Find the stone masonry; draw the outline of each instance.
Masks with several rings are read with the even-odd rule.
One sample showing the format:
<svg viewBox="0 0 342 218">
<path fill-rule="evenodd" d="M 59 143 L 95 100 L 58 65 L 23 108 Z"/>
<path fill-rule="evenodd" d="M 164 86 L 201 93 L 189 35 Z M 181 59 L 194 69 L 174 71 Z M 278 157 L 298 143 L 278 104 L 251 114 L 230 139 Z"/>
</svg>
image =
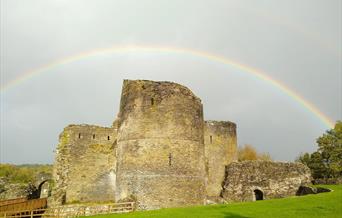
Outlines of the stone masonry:
<svg viewBox="0 0 342 218">
<path fill-rule="evenodd" d="M 264 161 L 246 161 L 242 162 L 238 162 L 232 163 L 226 167 L 226 176 L 222 193 L 223 198 L 228 202 L 239 201 L 249 201 L 269 199 L 276 198 L 280 198 L 288 196 L 295 196 L 301 185 L 302 186 L 309 185 L 311 182 L 311 174 L 309 168 L 300 163 L 288 163 Z M 257 199 L 259 195 L 262 199 Z"/>
<path fill-rule="evenodd" d="M 78 202 L 101 201 L 115 201 L 115 180 L 116 158 L 114 154 L 116 142 L 116 132 L 114 128 L 108 128 L 89 125 L 68 125 L 60 135 L 59 145 L 57 146 L 56 157 L 53 174 L 55 182 L 55 186 L 52 193 L 53 197 L 53 204 L 74 203 Z"/>
<path fill-rule="evenodd" d="M 153 209 L 161 207 L 173 207 L 188 204 L 203 204 L 205 197 L 205 168 L 203 134 L 203 110 L 201 101 L 187 88 L 174 83 L 143 81 L 125 81 L 123 86 L 118 124 L 117 165 L 117 174 L 116 199 L 124 199 L 133 196 L 138 199 L 140 209 Z"/>
<path fill-rule="evenodd" d="M 237 161 L 237 149 L 236 124 L 226 121 L 205 121 L 204 134 L 205 153 L 206 159 L 207 173 L 207 177 L 208 181 L 206 186 L 207 196 L 209 200 L 214 200 L 221 196 L 220 195 L 222 190 L 222 182 L 224 181 L 225 173 L 225 166 L 232 162 Z"/>
<path fill-rule="evenodd" d="M 102 127 L 91 125 L 68 125 L 60 135 L 55 158 L 52 189 L 52 195 L 49 201 L 49 206 L 70 203 L 95 202 L 110 202 L 135 201 L 139 210 L 190 205 L 204 205 L 208 200 L 219 201 L 224 197 L 227 201 L 254 200 L 250 190 L 257 188 L 264 192 L 266 198 L 280 197 L 293 194 L 298 185 L 307 182 L 309 172 L 301 165 L 277 163 L 237 163 L 237 145 L 236 124 L 228 121 L 203 121 L 203 107 L 200 99 L 188 88 L 172 82 L 159 82 L 143 80 L 124 80 L 122 90 L 119 114 L 111 127 Z M 278 170 L 277 174 L 273 173 Z"/>
</svg>

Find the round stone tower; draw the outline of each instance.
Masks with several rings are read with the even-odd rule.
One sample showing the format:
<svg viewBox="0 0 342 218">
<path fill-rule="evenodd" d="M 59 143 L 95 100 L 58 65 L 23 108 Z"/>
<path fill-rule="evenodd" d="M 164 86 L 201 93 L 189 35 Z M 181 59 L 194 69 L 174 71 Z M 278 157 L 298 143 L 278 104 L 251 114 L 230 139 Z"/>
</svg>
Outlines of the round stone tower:
<svg viewBox="0 0 342 218">
<path fill-rule="evenodd" d="M 205 152 L 207 172 L 208 179 L 206 188 L 208 199 L 214 200 L 221 195 L 223 180 L 224 182 L 225 170 L 225 166 L 234 161 L 237 161 L 237 147 L 236 128 L 236 124 L 231 122 L 225 121 L 205 121 L 204 134 Z"/>
<path fill-rule="evenodd" d="M 169 82 L 157 82 L 141 80 L 125 80 L 123 84 L 119 115 L 118 116 L 117 161 L 116 200 L 125 200 L 132 199 L 136 200 L 140 209 L 153 209 L 165 207 L 173 207 L 197 204 L 203 204 L 205 200 L 205 179 L 206 175 L 205 166 L 203 128 L 204 128 L 202 101 L 187 88 L 178 84 Z"/>
</svg>

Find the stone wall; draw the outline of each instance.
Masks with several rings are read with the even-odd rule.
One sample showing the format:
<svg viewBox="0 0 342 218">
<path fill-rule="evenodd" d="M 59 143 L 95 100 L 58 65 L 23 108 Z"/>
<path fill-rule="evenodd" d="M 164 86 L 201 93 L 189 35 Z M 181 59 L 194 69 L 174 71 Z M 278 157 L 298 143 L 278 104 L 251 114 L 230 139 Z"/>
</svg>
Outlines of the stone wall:
<svg viewBox="0 0 342 218">
<path fill-rule="evenodd" d="M 130 198 L 136 199 L 140 209 L 154 209 L 164 207 L 173 207 L 197 204 L 203 204 L 205 199 L 205 170 L 203 132 L 203 114 L 201 100 L 194 95 L 188 88 L 174 83 L 136 80 L 136 81 L 125 80 L 123 85 L 118 123 L 117 168 L 117 181 L 116 198 L 124 200 Z"/>
<path fill-rule="evenodd" d="M 302 164 L 298 163 L 285 163 L 279 162 L 257 161 L 245 161 L 243 162 L 238 162 L 232 163 L 226 167 L 226 176 L 222 194 L 224 199 L 229 202 L 234 201 L 251 201 L 256 200 L 256 193 L 262 193 L 262 199 L 282 198 L 288 196 L 294 196 L 301 185 L 307 185 L 311 183 L 311 176 L 309 168 Z"/>
<path fill-rule="evenodd" d="M 322 179 L 324 178 L 319 179 L 319 178 L 313 180 L 313 184 L 318 185 L 320 184 L 325 185 L 335 185 L 342 184 L 342 177 L 339 177 L 335 178 L 330 178 Z"/>
<path fill-rule="evenodd" d="M 14 183 L 9 183 L 1 178 L 0 179 L 0 200 L 13 199 L 17 198 L 28 197 L 31 193 L 32 192 L 30 187 L 28 184 Z"/>
<path fill-rule="evenodd" d="M 236 128 L 236 124 L 231 122 L 225 121 L 205 121 L 204 135 L 205 153 L 207 168 L 208 179 L 206 189 L 208 198 L 210 199 L 215 198 L 220 196 L 225 175 L 225 166 L 234 161 L 237 161 L 237 147 Z"/>
<path fill-rule="evenodd" d="M 49 203 L 53 204 L 57 204 L 77 202 L 104 201 L 115 201 L 115 178 L 116 160 L 115 155 L 116 137 L 116 133 L 115 129 L 95 126 L 91 125 L 68 125 L 60 135 L 59 142 L 56 152 L 56 157 L 54 167 L 54 175 L 55 185 L 52 191 L 53 197 Z"/>
</svg>

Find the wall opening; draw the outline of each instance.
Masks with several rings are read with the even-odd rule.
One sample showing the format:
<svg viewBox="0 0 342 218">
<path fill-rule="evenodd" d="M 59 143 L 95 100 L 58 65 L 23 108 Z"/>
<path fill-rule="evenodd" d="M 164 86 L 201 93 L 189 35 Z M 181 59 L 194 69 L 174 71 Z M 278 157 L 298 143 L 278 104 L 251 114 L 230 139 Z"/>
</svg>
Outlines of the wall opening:
<svg viewBox="0 0 342 218">
<path fill-rule="evenodd" d="M 79 133 L 78 137 L 80 140 L 81 136 L 81 133 Z"/>
<path fill-rule="evenodd" d="M 44 180 L 46 181 L 41 182 L 38 187 L 37 190 L 38 194 L 37 198 L 41 198 L 50 197 L 51 195 L 51 190 L 50 185 L 48 180 Z"/>
<path fill-rule="evenodd" d="M 212 145 L 212 136 L 210 136 L 210 142 Z"/>
<path fill-rule="evenodd" d="M 61 202 L 62 205 L 66 204 L 66 194 L 64 193 L 62 197 Z"/>
<path fill-rule="evenodd" d="M 93 139 L 95 139 L 95 134 L 93 134 Z"/>
<path fill-rule="evenodd" d="M 169 166 L 173 165 L 172 164 L 172 155 L 173 154 L 169 153 L 169 158 L 168 156 L 169 160 Z"/>
<path fill-rule="evenodd" d="M 257 189 L 254 190 L 255 200 L 263 200 L 264 199 L 263 196 L 263 192 Z"/>
<path fill-rule="evenodd" d="M 154 98 L 151 98 L 151 105 L 154 105 Z"/>
<path fill-rule="evenodd" d="M 107 136 L 107 140 L 110 140 L 110 136 Z"/>
</svg>

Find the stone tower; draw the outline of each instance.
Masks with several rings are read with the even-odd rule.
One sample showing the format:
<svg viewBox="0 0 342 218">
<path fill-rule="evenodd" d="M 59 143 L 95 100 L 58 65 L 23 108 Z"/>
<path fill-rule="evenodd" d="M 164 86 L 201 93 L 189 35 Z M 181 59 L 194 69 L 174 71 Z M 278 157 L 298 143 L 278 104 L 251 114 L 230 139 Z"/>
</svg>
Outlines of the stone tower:
<svg viewBox="0 0 342 218">
<path fill-rule="evenodd" d="M 125 80 L 123 84 L 119 116 L 118 114 L 117 162 L 116 199 L 121 200 L 132 198 L 136 200 L 140 209 L 152 209 L 164 207 L 173 207 L 187 205 L 203 204 L 205 200 L 205 166 L 203 128 L 204 128 L 202 101 L 187 88 L 178 84 L 169 82 L 158 82 L 138 80 Z"/>
<path fill-rule="evenodd" d="M 53 176 L 55 181 L 55 186 L 53 189 L 52 198 L 50 203 L 58 205 L 66 203 L 83 202 L 115 201 L 115 177 L 116 159 L 115 155 L 116 137 L 116 129 L 91 125 L 68 125 L 60 135 L 56 153 L 56 157 Z"/>
<path fill-rule="evenodd" d="M 237 145 L 236 128 L 236 124 L 228 121 L 205 121 L 204 132 L 205 153 L 207 168 L 207 175 L 208 177 L 206 189 L 208 198 L 214 200 L 221 196 L 222 187 L 222 183 L 225 177 L 225 166 L 232 162 L 237 161 Z"/>
</svg>

